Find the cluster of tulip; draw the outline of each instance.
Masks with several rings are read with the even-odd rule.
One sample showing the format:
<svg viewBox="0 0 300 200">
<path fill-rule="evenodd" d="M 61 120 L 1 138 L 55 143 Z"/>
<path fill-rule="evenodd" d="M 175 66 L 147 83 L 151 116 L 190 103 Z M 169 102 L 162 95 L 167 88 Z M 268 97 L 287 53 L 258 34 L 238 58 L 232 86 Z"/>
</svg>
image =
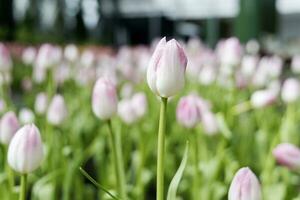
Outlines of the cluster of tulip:
<svg viewBox="0 0 300 200">
<path fill-rule="evenodd" d="M 50 199 L 139 199 L 155 199 L 155 194 L 157 200 L 198 199 L 258 200 L 265 199 L 276 200 L 300 198 L 298 186 L 300 179 L 296 172 L 300 169 L 300 140 L 298 136 L 300 113 L 297 108 L 300 95 L 300 82 L 297 77 L 300 72 L 300 56 L 295 55 L 290 63 L 277 55 L 267 54 L 263 56 L 259 44 L 255 41 L 250 41 L 244 46 L 235 38 L 228 38 L 219 42 L 214 50 L 207 47 L 198 39 L 191 39 L 186 43 L 163 38 L 149 46 L 121 47 L 117 52 L 110 48 L 78 47 L 72 44 L 63 47 L 50 44 L 44 44 L 38 47 L 25 47 L 0 44 L 0 140 L 1 144 L 0 175 L 0 199 Z M 165 187 L 168 180 L 170 181 L 167 196 Z M 84 180 L 85 175 L 96 187 Z"/>
</svg>

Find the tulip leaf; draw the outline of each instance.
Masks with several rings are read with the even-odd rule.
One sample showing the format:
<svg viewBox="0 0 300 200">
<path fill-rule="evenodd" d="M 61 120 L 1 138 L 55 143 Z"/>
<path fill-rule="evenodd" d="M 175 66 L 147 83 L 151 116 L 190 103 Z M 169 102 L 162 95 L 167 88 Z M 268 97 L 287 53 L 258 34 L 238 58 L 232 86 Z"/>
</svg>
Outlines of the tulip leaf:
<svg viewBox="0 0 300 200">
<path fill-rule="evenodd" d="M 188 140 L 186 143 L 185 151 L 183 157 L 183 158 L 179 167 L 171 182 L 169 187 L 167 196 L 167 200 L 174 200 L 176 199 L 176 195 L 179 184 L 184 172 L 184 170 L 186 166 L 188 158 L 189 144 Z"/>
<path fill-rule="evenodd" d="M 117 197 L 110 193 L 107 189 L 102 186 L 94 179 L 81 167 L 79 169 L 82 174 L 92 183 L 98 188 L 102 190 L 112 198 L 116 200 L 120 200 L 121 199 Z"/>
</svg>

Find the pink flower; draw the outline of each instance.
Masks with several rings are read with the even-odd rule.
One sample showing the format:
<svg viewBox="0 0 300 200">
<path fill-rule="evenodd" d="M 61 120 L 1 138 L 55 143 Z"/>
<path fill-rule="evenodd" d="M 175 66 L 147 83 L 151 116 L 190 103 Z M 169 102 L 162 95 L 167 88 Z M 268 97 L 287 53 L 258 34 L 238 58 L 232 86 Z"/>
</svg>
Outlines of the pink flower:
<svg viewBox="0 0 300 200">
<path fill-rule="evenodd" d="M 15 134 L 19 127 L 19 122 L 17 117 L 15 113 L 11 111 L 10 111 L 6 113 L 5 113 L 2 118 L 0 122 L 0 142 L 7 145 L 7 143 L 8 145 Z"/>
<path fill-rule="evenodd" d="M 154 93 L 162 97 L 168 97 L 172 96 L 176 94 L 184 87 L 185 81 L 185 72 L 187 64 L 187 58 L 185 53 L 183 49 L 178 42 L 174 39 L 170 40 L 171 41 L 166 42 L 166 38 L 162 38 L 158 44 L 151 58 L 148 66 L 147 75 L 147 81 L 150 88 Z"/>
<path fill-rule="evenodd" d="M 286 143 L 282 143 L 275 147 L 274 151 L 273 149 L 273 154 L 275 158 L 278 163 L 291 169 L 299 169 L 300 167 L 300 149 L 294 145 L 292 144 Z"/>
<path fill-rule="evenodd" d="M 66 118 L 68 113 L 66 104 L 65 103 L 63 96 L 62 96 L 58 94 L 54 96 L 49 106 L 47 113 L 47 119 L 50 124 L 54 125 L 58 125 L 62 124 L 62 123 Z"/>
<path fill-rule="evenodd" d="M 239 170 L 235 175 L 230 186 L 228 196 L 228 200 L 261 200 L 262 198 L 261 192 L 261 188 L 258 180 L 256 176 L 248 167 L 244 167 Z"/>
</svg>

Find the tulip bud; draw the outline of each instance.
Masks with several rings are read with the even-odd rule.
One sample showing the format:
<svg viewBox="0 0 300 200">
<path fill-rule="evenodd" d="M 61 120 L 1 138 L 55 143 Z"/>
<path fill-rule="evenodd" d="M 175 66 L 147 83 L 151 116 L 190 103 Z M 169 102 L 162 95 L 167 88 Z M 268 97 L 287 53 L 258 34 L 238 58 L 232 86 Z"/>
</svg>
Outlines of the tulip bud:
<svg viewBox="0 0 300 200">
<path fill-rule="evenodd" d="M 26 174 L 32 172 L 37 169 L 40 165 L 44 155 L 43 152 L 43 145 L 41 139 L 40 133 L 38 129 L 34 124 L 29 124 L 31 125 L 26 125 L 19 129 L 11 141 L 8 150 L 8 162 L 11 167 L 17 172 L 22 174 Z"/>
<path fill-rule="evenodd" d="M 184 87 L 185 79 L 185 71 L 187 64 L 187 58 L 183 49 L 177 41 L 173 39 L 167 42 L 165 38 L 162 38 L 158 44 L 149 62 L 147 73 L 147 81 L 150 88 L 154 93 L 162 97 L 169 97 L 174 95 L 180 91 Z"/>
<path fill-rule="evenodd" d="M 17 118 L 14 112 L 10 111 L 3 115 L 3 116 L 0 122 L 0 142 L 3 144 L 9 144 L 14 135 L 18 129 L 19 127 L 19 123 Z"/>
<path fill-rule="evenodd" d="M 276 101 L 276 98 L 277 96 L 275 92 L 269 89 L 264 89 L 266 90 L 260 90 L 253 93 L 251 97 L 251 105 L 255 108 L 259 108 L 264 107 L 270 105 Z"/>
<path fill-rule="evenodd" d="M 47 113 L 47 119 L 50 124 L 55 125 L 59 125 L 64 121 L 67 116 L 67 109 L 63 96 L 57 94 L 57 95 L 54 96 L 49 106 Z"/>
<path fill-rule="evenodd" d="M 75 62 L 76 60 L 77 58 L 78 60 L 79 53 L 77 48 L 74 44 L 70 44 L 66 46 L 64 50 L 64 56 L 67 60 L 71 62 Z"/>
<path fill-rule="evenodd" d="M 105 120 L 109 119 L 117 113 L 118 101 L 116 89 L 115 85 L 108 79 L 106 78 L 99 78 L 95 84 L 93 89 L 92 100 L 92 109 L 95 115 L 99 118 L 103 120 Z"/>
<path fill-rule="evenodd" d="M 230 186 L 228 196 L 228 200 L 261 200 L 262 198 L 261 192 L 261 188 L 258 180 L 256 176 L 248 167 L 244 167 L 239 170 L 235 175 Z"/>
<path fill-rule="evenodd" d="M 198 101 L 199 101 L 199 97 L 195 95 L 187 95 L 189 96 L 182 97 L 179 102 L 177 108 L 176 112 L 177 120 L 179 123 L 187 128 L 192 128 L 196 126 L 199 122 L 201 118 L 201 112 Z"/>
<path fill-rule="evenodd" d="M 24 124 L 33 123 L 35 120 L 35 116 L 33 112 L 31 112 L 33 111 L 27 108 L 22 108 L 19 112 L 19 117 L 18 115 L 20 123 L 24 125 Z"/>
<path fill-rule="evenodd" d="M 32 47 L 29 47 L 25 49 L 22 54 L 22 61 L 27 65 L 32 65 L 34 62 L 36 55 L 36 49 Z"/>
<path fill-rule="evenodd" d="M 201 120 L 202 119 L 203 128 L 206 134 L 211 135 L 215 135 L 219 130 L 219 128 L 216 117 L 215 116 L 212 112 L 208 111 L 204 111 L 206 112 L 203 112 L 202 116 Z"/>
<path fill-rule="evenodd" d="M 300 84 L 298 80 L 294 78 L 290 78 L 286 80 L 285 80 L 283 85 L 281 94 L 282 100 L 286 103 L 290 103 L 294 102 L 298 100 L 300 95 Z"/>
<path fill-rule="evenodd" d="M 46 112 L 48 104 L 48 99 L 47 94 L 42 92 L 42 93 L 37 94 L 35 101 L 34 108 L 36 113 L 39 114 L 44 114 Z"/>
<path fill-rule="evenodd" d="M 286 143 L 282 143 L 275 147 L 274 151 L 273 149 L 273 154 L 276 160 L 279 164 L 287 167 L 291 169 L 300 169 L 300 149 L 294 145 L 292 144 Z"/>
<path fill-rule="evenodd" d="M 135 122 L 137 120 L 137 116 L 132 105 L 132 103 L 130 99 L 123 99 L 125 100 L 121 100 L 118 104 L 118 115 L 122 120 L 124 122 L 127 124 L 131 124 Z"/>
<path fill-rule="evenodd" d="M 145 94 L 140 92 L 141 93 L 137 93 L 132 96 L 131 103 L 133 105 L 134 111 L 138 118 L 140 118 L 144 116 L 146 114 L 147 110 L 147 99 Z"/>
</svg>

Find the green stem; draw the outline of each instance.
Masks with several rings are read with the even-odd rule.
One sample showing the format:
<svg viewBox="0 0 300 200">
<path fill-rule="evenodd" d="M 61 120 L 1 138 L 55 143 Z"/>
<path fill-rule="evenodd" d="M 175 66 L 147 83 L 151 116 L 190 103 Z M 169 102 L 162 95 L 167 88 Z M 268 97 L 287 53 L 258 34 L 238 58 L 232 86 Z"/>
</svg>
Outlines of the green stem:
<svg viewBox="0 0 300 200">
<path fill-rule="evenodd" d="M 4 158 L 5 168 L 7 176 L 8 185 L 11 193 L 13 192 L 13 188 L 15 183 L 14 182 L 14 175 L 13 171 L 10 167 L 7 161 L 7 155 L 8 147 L 6 146 L 4 146 Z"/>
<path fill-rule="evenodd" d="M 167 98 L 162 97 L 161 100 L 160 117 L 159 122 L 158 141 L 157 161 L 157 192 L 156 199 L 159 200 L 163 200 L 164 198 L 164 164 L 165 144 L 165 138 L 166 120 L 167 100 Z"/>
<path fill-rule="evenodd" d="M 145 140 L 146 136 L 138 132 L 140 140 L 139 141 L 139 162 L 137 172 L 137 189 L 138 187 L 137 195 L 137 199 L 142 200 L 144 200 L 144 187 L 143 174 L 145 158 L 145 144 L 146 144 Z"/>
<path fill-rule="evenodd" d="M 113 162 L 115 169 L 116 176 L 117 182 L 118 188 L 117 186 L 118 193 L 122 200 L 123 199 L 127 199 L 126 193 L 126 189 L 125 176 L 123 162 L 122 154 L 121 143 L 120 138 L 113 132 L 112 127 L 111 120 L 108 120 L 108 129 L 109 127 L 111 145 L 113 153 Z"/>
<path fill-rule="evenodd" d="M 19 200 L 26 200 L 26 191 L 27 179 L 27 175 L 25 174 L 24 173 L 21 177 L 21 186 Z"/>
<path fill-rule="evenodd" d="M 199 159 L 199 152 L 198 137 L 198 133 L 196 132 L 193 134 L 194 138 L 193 137 L 194 145 L 194 169 L 193 192 L 193 199 L 197 200 L 198 199 L 199 190 L 198 186 L 199 178 L 199 173 L 198 169 Z"/>
</svg>

